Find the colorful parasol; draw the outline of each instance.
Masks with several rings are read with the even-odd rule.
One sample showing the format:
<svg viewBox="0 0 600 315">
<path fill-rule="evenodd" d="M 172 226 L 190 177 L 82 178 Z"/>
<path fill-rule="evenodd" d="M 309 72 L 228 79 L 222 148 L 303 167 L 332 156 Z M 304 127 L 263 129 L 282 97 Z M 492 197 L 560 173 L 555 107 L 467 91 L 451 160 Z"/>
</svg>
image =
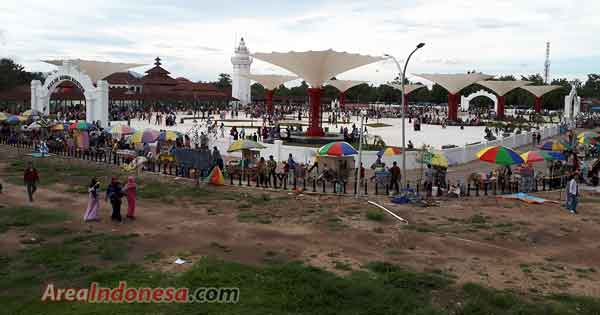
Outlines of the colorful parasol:
<svg viewBox="0 0 600 315">
<path fill-rule="evenodd" d="M 62 131 L 68 128 L 69 126 L 68 124 L 58 123 L 50 127 L 50 130 L 55 131 Z"/>
<path fill-rule="evenodd" d="M 503 165 L 524 164 L 524 161 L 518 153 L 511 149 L 503 146 L 492 146 L 479 151 L 476 155 L 479 159 L 479 160 L 487 162 L 496 164 Z"/>
<path fill-rule="evenodd" d="M 42 124 L 36 121 L 36 122 L 31 123 L 27 128 L 32 130 L 37 129 L 45 128 Z"/>
<path fill-rule="evenodd" d="M 232 152 L 239 151 L 247 149 L 262 149 L 266 147 L 257 142 L 251 140 L 241 139 L 242 140 L 238 140 L 231 144 L 227 151 L 228 152 Z"/>
<path fill-rule="evenodd" d="M 442 154 L 436 153 L 435 152 L 432 156 L 430 163 L 432 166 L 436 166 L 444 168 L 448 168 L 448 161 L 446 157 Z"/>
<path fill-rule="evenodd" d="M 24 112 L 20 115 L 28 119 L 34 119 L 38 117 L 42 116 L 41 112 L 40 112 L 36 110 L 28 110 Z"/>
<path fill-rule="evenodd" d="M 2 122 L 8 119 L 9 116 L 7 114 L 0 112 L 0 122 Z"/>
<path fill-rule="evenodd" d="M 529 151 L 520 155 L 526 163 L 532 163 L 544 161 L 551 161 L 558 160 L 565 161 L 566 159 L 562 153 L 555 151 Z"/>
<path fill-rule="evenodd" d="M 76 130 L 74 129 L 81 130 L 89 130 L 93 128 L 94 126 L 93 124 L 83 121 L 77 121 L 79 122 L 75 122 L 69 125 L 69 130 Z"/>
<path fill-rule="evenodd" d="M 4 121 L 8 124 L 12 124 L 15 125 L 26 121 L 27 119 L 21 116 L 13 115 L 9 117 Z"/>
<path fill-rule="evenodd" d="M 136 133 L 134 132 L 136 131 L 132 128 L 126 125 L 116 125 L 111 128 L 110 133 L 114 135 L 114 134 L 121 135 L 128 135 Z"/>
<path fill-rule="evenodd" d="M 595 144 L 600 141 L 600 135 L 594 132 L 583 132 L 577 135 L 577 142 L 580 144 Z"/>
<path fill-rule="evenodd" d="M 160 133 L 159 138 L 160 141 L 176 141 L 176 139 L 182 136 L 182 134 L 176 131 L 168 130 Z"/>
<path fill-rule="evenodd" d="M 558 140 L 553 140 L 551 141 L 546 141 L 538 147 L 542 150 L 553 151 L 564 151 L 567 149 L 568 145 L 562 141 Z"/>
<path fill-rule="evenodd" d="M 381 150 L 376 154 L 379 156 L 393 156 L 400 155 L 402 152 L 401 148 L 397 147 L 388 147 L 386 148 Z"/>
<path fill-rule="evenodd" d="M 333 142 L 328 144 L 327 144 L 322 147 L 317 151 L 318 155 L 341 156 L 346 156 L 358 154 L 357 150 L 348 143 L 346 142 Z"/>
<path fill-rule="evenodd" d="M 153 129 L 147 128 L 146 130 L 140 131 L 135 132 L 132 137 L 132 142 L 135 143 L 151 143 L 156 142 L 160 134 L 160 132 Z"/>
</svg>

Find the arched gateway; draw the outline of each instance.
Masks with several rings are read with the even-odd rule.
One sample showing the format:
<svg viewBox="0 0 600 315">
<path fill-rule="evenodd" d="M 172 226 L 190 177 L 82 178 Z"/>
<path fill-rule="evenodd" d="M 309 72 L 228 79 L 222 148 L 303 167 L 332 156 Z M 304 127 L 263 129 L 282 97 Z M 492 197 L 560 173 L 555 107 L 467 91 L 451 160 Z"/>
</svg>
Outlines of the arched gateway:
<svg viewBox="0 0 600 315">
<path fill-rule="evenodd" d="M 86 103 L 86 121 L 91 122 L 99 122 L 101 126 L 107 126 L 109 119 L 108 105 L 109 103 L 109 86 L 107 81 L 102 80 L 98 80 L 96 86 L 93 85 L 92 79 L 75 64 L 70 61 L 65 60 L 59 68 L 48 76 L 43 84 L 38 80 L 31 81 L 31 109 L 36 110 L 48 115 L 50 110 L 49 102 L 52 94 L 60 84 L 65 81 L 69 81 L 79 88 L 85 97 Z"/>
<path fill-rule="evenodd" d="M 470 106 L 470 101 L 477 97 L 482 96 L 486 97 L 490 99 L 494 102 L 494 110 L 497 114 L 498 110 L 498 99 L 496 95 L 492 93 L 490 93 L 484 90 L 480 90 L 478 91 L 473 93 L 468 96 L 461 96 L 461 110 L 464 111 L 468 111 L 468 110 Z"/>
</svg>

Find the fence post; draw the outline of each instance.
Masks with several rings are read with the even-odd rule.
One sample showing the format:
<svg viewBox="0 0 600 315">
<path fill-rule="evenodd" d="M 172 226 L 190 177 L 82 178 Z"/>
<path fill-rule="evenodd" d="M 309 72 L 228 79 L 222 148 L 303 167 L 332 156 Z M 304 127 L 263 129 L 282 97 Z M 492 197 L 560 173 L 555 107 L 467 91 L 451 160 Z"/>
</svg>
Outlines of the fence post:
<svg viewBox="0 0 600 315">
<path fill-rule="evenodd" d="M 313 192 L 316 192 L 316 179 L 313 178 L 313 184 L 312 182 L 313 186 L 312 184 L 313 188 Z"/>
<path fill-rule="evenodd" d="M 251 186 L 250 182 L 250 178 L 249 174 L 246 174 L 247 182 L 247 186 L 250 187 Z"/>
<path fill-rule="evenodd" d="M 364 194 L 365 196 L 368 195 L 368 183 L 365 179 L 364 184 Z"/>
<path fill-rule="evenodd" d="M 375 195 L 378 195 L 378 183 L 379 182 L 375 181 Z"/>
<path fill-rule="evenodd" d="M 471 185 L 469 182 L 467 185 L 467 194 L 465 195 L 470 196 L 471 186 Z"/>
<path fill-rule="evenodd" d="M 323 193 L 326 193 L 326 181 L 324 180 L 321 182 L 323 183 L 322 187 L 323 191 Z"/>
</svg>

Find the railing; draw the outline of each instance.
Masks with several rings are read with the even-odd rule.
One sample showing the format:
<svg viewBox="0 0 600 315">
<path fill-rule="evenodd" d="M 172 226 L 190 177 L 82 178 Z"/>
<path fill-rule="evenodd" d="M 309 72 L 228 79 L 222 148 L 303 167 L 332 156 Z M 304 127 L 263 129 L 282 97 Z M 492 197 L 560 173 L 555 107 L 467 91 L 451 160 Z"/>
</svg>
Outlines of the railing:
<svg viewBox="0 0 600 315">
<path fill-rule="evenodd" d="M 350 195 L 360 194 L 365 195 L 388 195 L 393 192 L 391 182 L 383 183 L 377 180 L 373 181 L 366 179 L 359 180 L 355 177 L 344 180 L 333 180 L 329 181 L 310 177 L 289 177 L 285 175 L 272 173 L 266 176 L 260 176 L 247 174 L 236 174 L 232 173 L 226 175 L 226 184 L 232 186 L 247 187 L 288 191 L 300 191 L 310 193 Z M 131 159 L 118 154 L 109 149 L 93 149 L 84 150 L 60 146 L 49 148 L 50 153 L 64 157 L 118 166 L 129 163 Z M 144 163 L 143 172 L 169 176 L 176 176 L 196 180 L 201 177 L 205 177 L 209 170 L 200 170 L 180 163 L 156 160 L 151 160 Z M 469 182 L 461 185 L 461 196 L 484 196 L 510 194 L 523 191 L 522 186 L 518 181 L 505 182 L 501 181 L 493 181 L 476 184 Z M 543 191 L 548 191 L 565 188 L 567 183 L 567 176 L 557 176 L 551 177 L 545 176 L 532 179 L 531 188 L 526 189 L 534 192 Z M 417 194 L 425 193 L 431 195 L 431 185 L 428 192 L 424 182 L 408 180 L 406 187 L 397 187 L 403 190 L 413 191 Z M 7 137 L 0 137 L 0 144 L 9 145 L 13 147 L 34 150 L 36 146 L 30 141 L 10 141 Z M 449 181 L 440 186 L 452 187 Z"/>
</svg>

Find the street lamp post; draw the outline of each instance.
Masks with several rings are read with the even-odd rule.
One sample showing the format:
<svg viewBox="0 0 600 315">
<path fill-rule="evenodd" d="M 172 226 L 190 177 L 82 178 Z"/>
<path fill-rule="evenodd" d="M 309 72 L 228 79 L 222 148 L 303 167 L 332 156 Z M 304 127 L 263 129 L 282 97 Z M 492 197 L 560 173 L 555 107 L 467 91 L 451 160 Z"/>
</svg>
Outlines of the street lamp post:
<svg viewBox="0 0 600 315">
<path fill-rule="evenodd" d="M 406 70 L 411 57 L 417 50 L 425 46 L 425 43 L 419 43 L 413 51 L 409 55 L 406 60 L 403 69 L 395 57 L 385 53 L 385 56 L 390 58 L 394 61 L 401 76 L 401 99 L 402 137 L 402 188 L 401 190 L 406 188 L 407 177 L 406 168 L 406 159 L 405 126 L 405 119 L 406 113 L 404 101 L 405 101 L 405 89 L 404 85 Z"/>
<path fill-rule="evenodd" d="M 359 143 L 359 145 L 358 166 L 355 186 L 356 196 L 357 197 L 361 196 L 360 191 L 361 172 L 362 166 L 362 145 L 363 141 L 364 125 L 364 121 L 366 114 L 362 109 L 359 113 L 360 121 Z"/>
</svg>

